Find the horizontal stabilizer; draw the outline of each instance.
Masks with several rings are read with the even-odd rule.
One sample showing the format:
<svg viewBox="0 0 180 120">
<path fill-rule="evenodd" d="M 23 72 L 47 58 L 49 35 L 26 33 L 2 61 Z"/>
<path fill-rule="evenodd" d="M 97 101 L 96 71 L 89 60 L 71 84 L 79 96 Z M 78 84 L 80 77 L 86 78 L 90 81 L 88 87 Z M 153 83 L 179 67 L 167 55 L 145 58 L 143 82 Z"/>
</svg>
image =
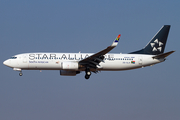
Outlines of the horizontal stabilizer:
<svg viewBox="0 0 180 120">
<path fill-rule="evenodd" d="M 151 58 L 156 59 L 165 58 L 174 52 L 176 51 L 171 51 L 169 52 L 157 55 Z"/>
</svg>

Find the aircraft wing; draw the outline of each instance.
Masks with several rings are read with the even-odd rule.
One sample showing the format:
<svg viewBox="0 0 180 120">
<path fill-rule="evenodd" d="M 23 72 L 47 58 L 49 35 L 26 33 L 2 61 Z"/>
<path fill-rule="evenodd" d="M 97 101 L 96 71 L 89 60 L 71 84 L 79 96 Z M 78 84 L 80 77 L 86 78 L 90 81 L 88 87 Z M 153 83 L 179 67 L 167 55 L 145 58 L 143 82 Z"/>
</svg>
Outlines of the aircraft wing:
<svg viewBox="0 0 180 120">
<path fill-rule="evenodd" d="M 79 64 L 84 66 L 87 67 L 93 68 L 97 68 L 97 64 L 98 66 L 100 62 L 103 62 L 104 56 L 104 55 L 110 51 L 117 46 L 121 35 L 119 34 L 115 40 L 113 41 L 112 45 L 107 47 L 107 48 L 103 50 L 88 57 L 80 61 L 79 60 Z"/>
</svg>

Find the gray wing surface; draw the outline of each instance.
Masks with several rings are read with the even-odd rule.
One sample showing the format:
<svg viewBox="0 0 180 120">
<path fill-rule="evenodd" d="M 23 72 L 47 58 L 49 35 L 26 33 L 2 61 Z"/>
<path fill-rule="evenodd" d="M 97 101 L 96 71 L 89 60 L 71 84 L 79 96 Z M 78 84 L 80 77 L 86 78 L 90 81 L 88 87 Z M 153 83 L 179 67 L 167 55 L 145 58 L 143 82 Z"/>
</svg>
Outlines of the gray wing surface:
<svg viewBox="0 0 180 120">
<path fill-rule="evenodd" d="M 119 34 L 115 40 L 113 41 L 112 45 L 107 47 L 107 48 L 103 50 L 88 57 L 80 61 L 79 60 L 79 64 L 84 66 L 87 67 L 93 68 L 97 68 L 97 64 L 98 66 L 100 62 L 105 62 L 103 61 L 104 59 L 104 55 L 106 54 L 118 45 L 119 40 L 121 35 Z"/>
</svg>

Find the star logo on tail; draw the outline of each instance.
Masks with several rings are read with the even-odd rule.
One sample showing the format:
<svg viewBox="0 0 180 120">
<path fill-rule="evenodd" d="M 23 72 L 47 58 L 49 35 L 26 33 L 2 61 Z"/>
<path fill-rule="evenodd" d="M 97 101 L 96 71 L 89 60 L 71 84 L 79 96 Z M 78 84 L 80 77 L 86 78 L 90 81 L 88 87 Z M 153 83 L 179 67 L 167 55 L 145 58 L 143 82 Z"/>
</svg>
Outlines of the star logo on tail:
<svg viewBox="0 0 180 120">
<path fill-rule="evenodd" d="M 152 51 L 157 52 L 155 51 L 160 51 L 161 53 L 162 50 L 162 46 L 164 44 L 157 39 L 156 40 L 155 39 L 153 43 L 150 43 L 151 47 L 153 48 Z"/>
</svg>

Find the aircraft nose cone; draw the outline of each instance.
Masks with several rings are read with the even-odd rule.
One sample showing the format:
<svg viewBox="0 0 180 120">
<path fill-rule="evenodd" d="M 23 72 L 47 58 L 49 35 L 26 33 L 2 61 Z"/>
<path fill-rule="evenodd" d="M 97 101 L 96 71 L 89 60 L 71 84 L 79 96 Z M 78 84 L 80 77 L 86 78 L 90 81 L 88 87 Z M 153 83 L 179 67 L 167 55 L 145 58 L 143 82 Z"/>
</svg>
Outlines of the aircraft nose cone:
<svg viewBox="0 0 180 120">
<path fill-rule="evenodd" d="M 9 66 L 10 63 L 9 60 L 5 60 L 3 63 L 4 65 Z"/>
<path fill-rule="evenodd" d="M 2 63 L 5 65 L 7 65 L 7 60 Z"/>
</svg>

